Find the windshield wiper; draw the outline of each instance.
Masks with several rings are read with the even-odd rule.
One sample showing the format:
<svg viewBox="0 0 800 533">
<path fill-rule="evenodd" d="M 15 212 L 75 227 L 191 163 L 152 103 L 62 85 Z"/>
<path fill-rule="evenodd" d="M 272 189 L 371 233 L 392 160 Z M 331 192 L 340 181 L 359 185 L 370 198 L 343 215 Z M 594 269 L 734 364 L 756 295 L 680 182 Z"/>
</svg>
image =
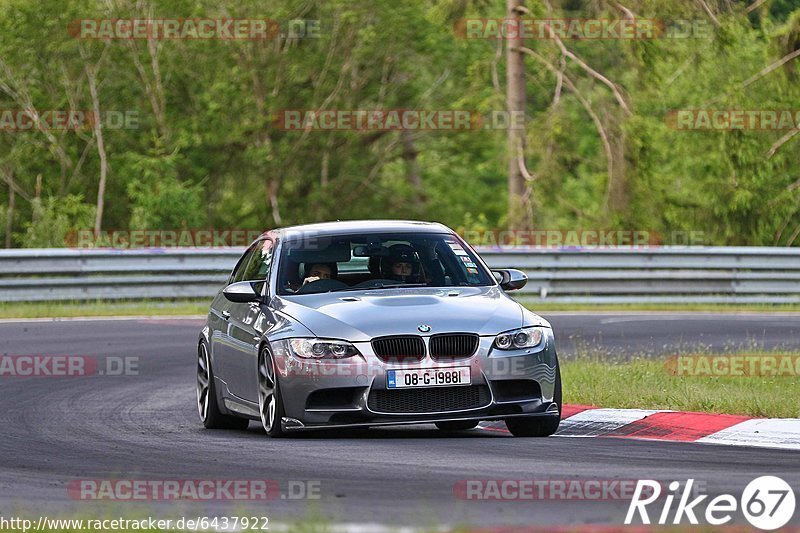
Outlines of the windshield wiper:
<svg viewBox="0 0 800 533">
<path fill-rule="evenodd" d="M 377 284 L 365 287 L 350 287 L 334 289 L 327 292 L 335 292 L 356 291 L 367 290 L 380 289 L 395 288 L 418 287 L 428 287 L 428 285 L 424 283 L 412 283 L 406 284 L 402 283 L 392 284 L 382 284 Z"/>
</svg>

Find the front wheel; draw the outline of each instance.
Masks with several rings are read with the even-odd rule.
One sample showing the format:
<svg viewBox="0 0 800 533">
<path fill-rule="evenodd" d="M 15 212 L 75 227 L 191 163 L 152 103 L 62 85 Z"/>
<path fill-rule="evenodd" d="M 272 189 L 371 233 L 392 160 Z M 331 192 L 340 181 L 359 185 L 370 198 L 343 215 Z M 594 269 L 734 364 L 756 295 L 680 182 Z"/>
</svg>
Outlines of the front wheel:
<svg viewBox="0 0 800 533">
<path fill-rule="evenodd" d="M 210 429 L 247 429 L 249 420 L 224 414 L 220 410 L 217 403 L 216 386 L 213 371 L 211 367 L 209 354 L 205 342 L 201 342 L 198 348 L 196 396 L 199 416 L 205 428 Z"/>
<path fill-rule="evenodd" d="M 259 410 L 262 425 L 267 435 L 273 438 L 279 438 L 286 435 L 281 426 L 281 421 L 285 414 L 275 369 L 275 363 L 269 348 L 264 347 L 261 352 L 259 358 L 258 372 Z"/>
<path fill-rule="evenodd" d="M 562 390 L 561 383 L 560 368 L 557 363 L 556 370 L 556 375 L 553 402 L 558 406 L 558 415 L 529 417 L 512 418 L 506 419 L 506 425 L 510 433 L 516 437 L 545 437 L 553 435 L 558 429 L 560 424 L 562 405 Z"/>
</svg>

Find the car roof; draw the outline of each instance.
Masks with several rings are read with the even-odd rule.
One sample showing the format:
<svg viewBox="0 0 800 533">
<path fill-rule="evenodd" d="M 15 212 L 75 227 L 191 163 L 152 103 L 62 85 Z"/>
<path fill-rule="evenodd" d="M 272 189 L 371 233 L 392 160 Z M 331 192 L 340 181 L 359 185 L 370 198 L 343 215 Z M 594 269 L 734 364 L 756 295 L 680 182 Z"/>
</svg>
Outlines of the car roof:
<svg viewBox="0 0 800 533">
<path fill-rule="evenodd" d="M 411 233 L 455 233 L 449 228 L 440 223 L 408 220 L 353 220 L 349 221 L 340 221 L 291 226 L 274 230 L 267 232 L 280 237 L 291 236 L 301 237 L 352 234 L 364 234 L 386 232 Z"/>
</svg>

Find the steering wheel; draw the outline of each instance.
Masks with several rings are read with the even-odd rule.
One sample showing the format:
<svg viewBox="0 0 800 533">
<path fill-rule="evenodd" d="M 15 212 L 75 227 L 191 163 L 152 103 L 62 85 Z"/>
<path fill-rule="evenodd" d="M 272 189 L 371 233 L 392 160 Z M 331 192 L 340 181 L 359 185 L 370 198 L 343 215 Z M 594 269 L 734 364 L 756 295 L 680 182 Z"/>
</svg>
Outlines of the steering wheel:
<svg viewBox="0 0 800 533">
<path fill-rule="evenodd" d="M 305 284 L 294 294 L 309 294 L 326 292 L 332 290 L 349 287 L 348 285 L 338 280 L 330 279 L 320 279 Z"/>
</svg>

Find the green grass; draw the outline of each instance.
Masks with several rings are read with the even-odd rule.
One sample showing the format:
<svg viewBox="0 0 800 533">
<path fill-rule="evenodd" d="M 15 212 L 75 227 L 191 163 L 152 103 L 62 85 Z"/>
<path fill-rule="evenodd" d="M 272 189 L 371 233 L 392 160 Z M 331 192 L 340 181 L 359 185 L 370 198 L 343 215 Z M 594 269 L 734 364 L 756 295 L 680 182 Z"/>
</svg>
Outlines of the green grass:
<svg viewBox="0 0 800 533">
<path fill-rule="evenodd" d="M 60 318 L 98 316 L 165 316 L 188 315 L 207 315 L 210 303 L 210 299 L 197 300 L 157 301 L 152 300 L 130 301 L 46 302 L 0 302 L 0 318 Z"/>
<path fill-rule="evenodd" d="M 541 313 L 552 311 L 589 311 L 604 312 L 627 311 L 631 312 L 640 311 L 698 311 L 723 313 L 728 312 L 766 312 L 800 312 L 800 304 L 684 304 L 652 303 L 630 304 L 583 304 L 549 303 L 521 299 L 518 301 L 534 312 Z"/>
<path fill-rule="evenodd" d="M 736 377 L 677 376 L 670 373 L 665 366 L 666 358 L 639 357 L 629 360 L 608 360 L 606 355 L 582 355 L 575 359 L 562 361 L 562 376 L 565 403 L 591 405 L 609 408 L 663 409 L 747 415 L 757 417 L 800 417 L 800 404 L 794 400 L 800 387 L 800 380 L 797 376 L 767 377 L 754 376 Z M 736 355 L 754 355 L 755 353 L 740 352 Z M 782 355 L 798 355 L 783 350 Z"/>
<path fill-rule="evenodd" d="M 0 302 L 0 318 L 59 318 L 101 316 L 150 316 L 207 315 L 210 299 L 200 299 L 165 301 L 158 300 L 114 301 L 93 301 L 83 302 L 77 301 L 55 302 Z M 546 313 L 550 311 L 591 311 L 602 312 L 625 311 L 696 311 L 719 312 L 800 312 L 800 305 L 773 305 L 669 304 L 599 304 L 595 305 L 542 303 L 520 300 L 527 307 L 536 313 Z"/>
</svg>

